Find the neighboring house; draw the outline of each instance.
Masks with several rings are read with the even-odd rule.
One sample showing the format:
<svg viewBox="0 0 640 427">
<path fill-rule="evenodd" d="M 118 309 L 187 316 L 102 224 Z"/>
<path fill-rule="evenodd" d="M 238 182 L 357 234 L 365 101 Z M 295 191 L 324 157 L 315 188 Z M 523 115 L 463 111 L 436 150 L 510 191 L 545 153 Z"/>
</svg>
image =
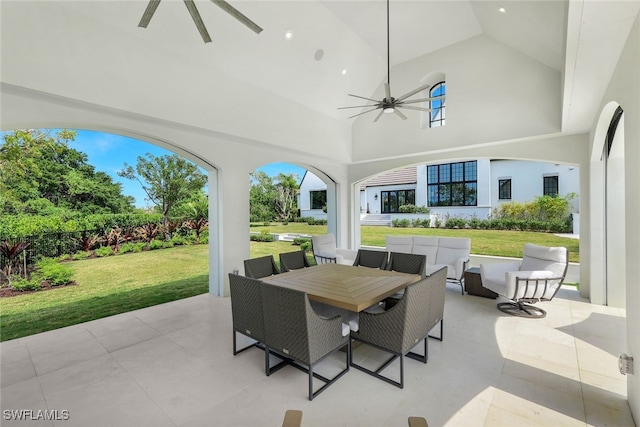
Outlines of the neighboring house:
<svg viewBox="0 0 640 427">
<path fill-rule="evenodd" d="M 326 204 L 327 196 L 326 185 L 319 177 L 308 171 L 306 171 L 301 181 L 298 196 L 298 201 L 299 215 L 302 217 L 312 217 L 318 219 L 326 219 Z"/>
<path fill-rule="evenodd" d="M 360 187 L 361 214 L 399 214 L 399 207 L 406 204 L 429 207 L 430 213 L 441 217 L 452 216 L 487 218 L 494 209 L 507 202 L 527 202 L 545 194 L 564 196 L 571 193 L 579 194 L 579 168 L 573 166 L 529 161 L 480 159 L 468 161 L 419 165 L 392 171 L 372 178 L 362 183 Z M 322 209 L 326 204 L 326 184 L 308 170 L 300 183 L 299 198 L 300 215 L 326 219 L 326 214 Z M 572 211 L 576 213 L 580 198 L 575 197 L 572 202 Z"/>
</svg>

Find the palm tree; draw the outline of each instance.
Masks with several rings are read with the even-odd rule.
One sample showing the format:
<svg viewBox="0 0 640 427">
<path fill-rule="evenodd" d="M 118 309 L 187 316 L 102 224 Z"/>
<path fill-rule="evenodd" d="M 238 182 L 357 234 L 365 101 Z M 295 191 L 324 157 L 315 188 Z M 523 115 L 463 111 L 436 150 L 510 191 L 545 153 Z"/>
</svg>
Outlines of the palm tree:
<svg viewBox="0 0 640 427">
<path fill-rule="evenodd" d="M 296 197 L 298 189 L 299 189 L 298 178 L 296 174 L 289 174 L 279 173 L 276 178 L 276 185 L 278 197 L 276 201 L 276 207 L 277 213 L 281 220 L 288 220 L 293 217 L 293 213 L 297 206 L 297 202 Z"/>
</svg>

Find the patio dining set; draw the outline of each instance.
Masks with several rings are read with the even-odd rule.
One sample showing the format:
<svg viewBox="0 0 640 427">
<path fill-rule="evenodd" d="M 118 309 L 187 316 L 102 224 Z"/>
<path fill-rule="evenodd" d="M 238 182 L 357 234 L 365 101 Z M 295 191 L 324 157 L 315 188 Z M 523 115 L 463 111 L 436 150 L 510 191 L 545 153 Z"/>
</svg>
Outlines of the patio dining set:
<svg viewBox="0 0 640 427">
<path fill-rule="evenodd" d="M 388 251 L 358 249 L 353 263 L 340 262 L 329 254 L 316 254 L 316 265 L 310 265 L 304 250 L 279 254 L 280 268 L 272 255 L 244 260 L 245 276 L 229 273 L 233 327 L 233 355 L 254 347 L 264 350 L 264 373 L 269 376 L 285 366 L 294 366 L 308 374 L 308 399 L 312 400 L 349 371 L 352 367 L 400 388 L 404 388 L 404 356 L 426 364 L 428 360 L 428 338 L 443 339 L 444 308 L 446 284 L 452 274 L 465 292 L 463 283 L 468 257 L 457 266 L 428 264 L 429 254 L 412 252 L 412 248 L 395 246 L 392 238 L 387 244 Z M 505 296 L 507 287 L 516 287 L 516 293 L 509 303 L 500 303 L 499 308 L 510 315 L 522 311 L 540 316 L 528 303 L 552 298 L 561 282 L 566 268 L 566 248 L 546 248 L 532 245 L 525 247 L 525 259 L 517 265 L 511 263 L 506 271 L 494 265 L 480 267 L 482 279 L 486 276 L 492 289 Z M 390 355 L 381 365 L 372 367 L 367 359 L 354 361 L 354 352 L 362 344 Z M 344 351 L 344 366 L 330 377 L 315 371 L 318 363 L 340 351 Z M 399 361 L 399 375 L 389 375 L 384 372 L 395 360 Z M 314 391 L 314 379 L 321 381 L 322 385 Z M 439 335 L 429 335 L 439 323 Z M 504 291 L 501 287 L 501 275 L 506 278 Z M 549 264 L 553 264 L 551 270 L 539 271 Z M 467 241 L 453 243 L 469 247 Z M 274 366 L 271 360 L 280 360 Z"/>
</svg>

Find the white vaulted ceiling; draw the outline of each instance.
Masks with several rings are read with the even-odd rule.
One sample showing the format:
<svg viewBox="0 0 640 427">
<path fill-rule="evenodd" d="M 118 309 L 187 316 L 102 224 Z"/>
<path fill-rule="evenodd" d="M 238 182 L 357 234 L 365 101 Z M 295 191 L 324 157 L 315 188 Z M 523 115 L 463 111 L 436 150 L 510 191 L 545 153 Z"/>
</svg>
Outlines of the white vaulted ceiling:
<svg viewBox="0 0 640 427">
<path fill-rule="evenodd" d="M 265 29 L 260 35 L 254 34 L 208 0 L 195 1 L 214 42 L 204 44 L 182 0 L 162 0 L 147 29 L 137 27 L 148 1 L 2 1 L 2 83 L 119 109 L 260 140 L 259 134 L 239 135 L 232 116 L 250 112 L 257 122 L 285 124 L 294 109 L 322 129 L 335 128 L 335 135 L 348 135 L 353 110 L 339 111 L 337 107 L 359 104 L 348 93 L 372 97 L 386 77 L 386 4 L 385 0 L 325 1 L 258 1 L 230 0 L 231 4 Z M 420 1 L 390 0 L 392 86 L 394 86 L 394 68 L 422 56 L 447 49 L 473 37 L 483 36 L 562 74 L 562 132 L 588 132 L 603 93 L 640 6 L 638 1 L 562 0 L 539 1 L 425 0 Z M 293 30 L 294 38 L 285 41 L 284 32 Z M 322 60 L 315 59 L 321 48 Z"/>
</svg>

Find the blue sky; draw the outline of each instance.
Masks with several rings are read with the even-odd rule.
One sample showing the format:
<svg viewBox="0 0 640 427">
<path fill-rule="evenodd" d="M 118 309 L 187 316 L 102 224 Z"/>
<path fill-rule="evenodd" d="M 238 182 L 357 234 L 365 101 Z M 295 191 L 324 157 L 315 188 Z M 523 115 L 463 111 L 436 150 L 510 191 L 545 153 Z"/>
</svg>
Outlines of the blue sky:
<svg viewBox="0 0 640 427">
<path fill-rule="evenodd" d="M 89 164 L 93 165 L 97 171 L 102 171 L 110 175 L 114 181 L 122 184 L 123 193 L 134 197 L 136 206 L 143 207 L 150 205 L 143 190 L 138 182 L 119 177 L 116 173 L 123 168 L 125 162 L 130 165 L 135 167 L 138 156 L 144 156 L 147 152 L 157 156 L 173 153 L 169 151 L 148 143 L 128 137 L 107 133 L 93 131 L 77 130 L 77 136 L 75 141 L 69 143 L 70 147 L 87 154 Z M 282 172 L 288 174 L 297 174 L 301 180 L 306 169 L 287 163 L 272 163 L 259 168 L 270 176 L 275 176 Z"/>
</svg>

